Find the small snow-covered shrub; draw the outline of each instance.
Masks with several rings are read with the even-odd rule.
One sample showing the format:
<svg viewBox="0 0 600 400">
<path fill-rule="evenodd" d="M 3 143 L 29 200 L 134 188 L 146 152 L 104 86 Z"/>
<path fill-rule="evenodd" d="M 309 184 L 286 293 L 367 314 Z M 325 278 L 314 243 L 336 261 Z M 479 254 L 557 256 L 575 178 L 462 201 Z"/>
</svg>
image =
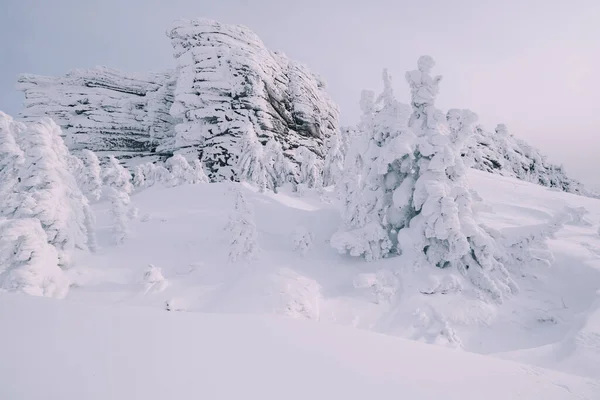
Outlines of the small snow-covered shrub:
<svg viewBox="0 0 600 400">
<path fill-rule="evenodd" d="M 163 166 L 158 163 L 147 162 L 136 166 L 134 170 L 133 185 L 137 188 L 145 188 L 150 187 L 156 184 L 161 184 L 167 186 L 172 185 L 174 178 L 172 174 Z"/>
<path fill-rule="evenodd" d="M 356 289 L 367 289 L 373 294 L 374 302 L 378 304 L 390 302 L 394 297 L 398 288 L 398 280 L 392 271 L 386 270 L 380 270 L 375 273 L 367 273 L 359 274 L 354 280 L 353 284 Z"/>
<path fill-rule="evenodd" d="M 199 160 L 195 160 L 191 165 L 181 154 L 176 154 L 168 159 L 165 163 L 171 175 L 170 177 L 170 181 L 166 182 L 167 186 L 178 186 L 184 184 L 208 183 L 208 178 L 204 172 L 202 164 Z"/>
<path fill-rule="evenodd" d="M 281 289 L 280 293 L 282 304 L 282 308 L 278 311 L 287 316 L 295 318 L 305 318 L 313 320 L 319 320 L 320 316 L 320 301 L 322 297 L 321 290 L 321 286 L 314 280 L 300 274 L 288 268 L 280 268 L 274 277 Z"/>
<path fill-rule="evenodd" d="M 257 241 L 257 233 L 254 218 L 254 214 L 252 208 L 248 203 L 241 189 L 236 187 L 232 191 L 235 197 L 235 202 L 234 209 L 230 215 L 229 220 L 225 228 L 229 236 L 229 262 L 235 262 L 241 259 L 248 261 L 255 259 L 258 255 L 259 249 Z"/>
<path fill-rule="evenodd" d="M 161 268 L 157 267 L 150 263 L 145 270 L 142 279 L 142 283 L 145 289 L 145 293 L 152 292 L 160 292 L 164 290 L 168 285 L 168 281 L 163 276 Z"/>
<path fill-rule="evenodd" d="M 298 252 L 305 256 L 312 247 L 313 237 L 312 233 L 302 226 L 300 226 L 295 228 L 292 235 L 294 244 L 294 250 Z"/>
<path fill-rule="evenodd" d="M 455 331 L 447 320 L 439 313 L 432 308 L 422 308 L 415 310 L 414 315 L 417 321 L 413 325 L 414 331 L 410 339 L 427 343 L 442 345 L 458 348 L 462 347 L 462 342 Z"/>
</svg>

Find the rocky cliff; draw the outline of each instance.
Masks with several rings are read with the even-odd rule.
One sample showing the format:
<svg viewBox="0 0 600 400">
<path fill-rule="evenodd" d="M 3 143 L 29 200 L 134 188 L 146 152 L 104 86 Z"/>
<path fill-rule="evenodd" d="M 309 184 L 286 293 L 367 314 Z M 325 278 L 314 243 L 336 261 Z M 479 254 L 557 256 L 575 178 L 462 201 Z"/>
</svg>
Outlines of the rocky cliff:
<svg viewBox="0 0 600 400">
<path fill-rule="evenodd" d="M 174 119 L 168 113 L 173 100 L 174 72 L 150 74 L 129 74 L 103 67 L 98 67 L 93 69 L 74 70 L 62 77 L 49 77 L 26 74 L 19 76 L 18 85 L 25 94 L 26 98 L 21 116 L 24 120 L 33 120 L 43 116 L 50 116 L 62 127 L 67 144 L 74 149 L 86 148 L 96 151 L 109 151 L 124 157 L 152 154 L 158 145 L 173 134 Z"/>
<path fill-rule="evenodd" d="M 486 130 L 481 126 L 476 126 L 475 133 L 463 155 L 467 159 L 470 166 L 477 169 L 506 176 L 511 176 L 516 178 L 567 192 L 590 196 L 598 196 L 585 188 L 583 184 L 574 179 L 569 177 L 561 166 L 550 163 L 537 149 L 510 134 L 505 125 L 500 124 L 491 132 Z"/>
<path fill-rule="evenodd" d="M 251 134 L 264 146 L 270 138 L 280 143 L 287 158 L 297 164 L 300 160 L 295 149 L 305 147 L 322 160 L 328 139 L 338 128 L 338 109 L 326 92 L 323 80 L 303 66 L 280 53 L 270 51 L 254 33 L 242 26 L 225 25 L 209 20 L 178 21 L 168 32 L 174 51 L 177 70 L 151 74 L 128 74 L 102 67 L 86 70 L 76 70 L 58 78 L 33 75 L 20 75 L 19 85 L 26 97 L 25 107 L 20 116 L 27 120 L 49 115 L 64 129 L 68 145 L 73 149 L 86 148 L 99 152 L 110 152 L 122 157 L 168 155 L 178 152 L 193 158 L 200 157 L 213 180 L 235 179 L 240 137 Z"/>
<path fill-rule="evenodd" d="M 287 58 L 283 54 L 269 51 L 255 34 L 245 27 L 220 24 L 209 20 L 178 21 L 168 33 L 172 43 L 177 64 L 177 78 L 171 115 L 182 121 L 175 126 L 174 148 L 192 148 L 198 151 L 213 180 L 230 179 L 239 155 L 241 138 L 248 133 L 255 135 L 263 145 L 271 138 L 282 144 L 284 153 L 297 163 L 300 159 L 294 150 L 303 145 L 323 160 L 327 139 L 337 131 L 338 119 L 337 108 L 325 91 L 324 82 L 305 67 Z"/>
</svg>

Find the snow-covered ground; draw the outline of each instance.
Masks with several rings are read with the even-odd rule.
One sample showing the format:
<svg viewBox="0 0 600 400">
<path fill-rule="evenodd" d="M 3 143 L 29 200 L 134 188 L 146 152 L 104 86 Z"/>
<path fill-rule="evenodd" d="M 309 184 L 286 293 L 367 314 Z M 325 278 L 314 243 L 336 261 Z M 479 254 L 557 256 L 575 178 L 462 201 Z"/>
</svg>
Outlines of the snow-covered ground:
<svg viewBox="0 0 600 400">
<path fill-rule="evenodd" d="M 228 236 L 224 228 L 235 203 L 230 184 L 201 184 L 164 188 L 156 186 L 133 195 L 133 201 L 139 209 L 139 219 L 131 223 L 131 237 L 121 246 L 112 245 L 106 203 L 96 204 L 99 226 L 98 238 L 100 249 L 96 254 L 81 254 L 70 274 L 77 285 L 69 292 L 68 301 L 103 303 L 202 313 L 274 314 L 350 326 L 429 343 L 434 343 L 537 365 L 587 377 L 600 378 L 600 237 L 598 233 L 600 218 L 600 201 L 556 191 L 514 179 L 470 170 L 469 181 L 483 199 L 478 208 L 482 222 L 509 237 L 542 230 L 563 215 L 566 222 L 548 242 L 549 248 L 538 252 L 541 260 L 513 273 L 521 291 L 500 305 L 490 304 L 471 294 L 469 289 L 443 290 L 445 271 L 432 268 L 424 271 L 401 265 L 393 258 L 371 263 L 339 254 L 327 243 L 340 224 L 332 193 L 297 195 L 292 193 L 260 194 L 247 187 L 243 189 L 254 210 L 261 250 L 256 261 L 228 263 Z M 295 248 L 299 238 L 305 238 L 308 231 L 313 243 L 305 253 Z M 590 211 L 581 218 L 577 207 Z"/>
<path fill-rule="evenodd" d="M 355 399 L 524 399 L 598 399 L 600 384 L 592 380 L 534 367 L 324 323 L 319 324 L 264 316 L 180 313 L 138 308 L 83 304 L 66 300 L 60 301 L 3 293 L 0 297 L 0 319 L 11 322 L 1 326 L 0 337 L 4 347 L 0 361 L 0 398 L 18 400 L 49 399 L 77 400 L 190 399 Z"/>
</svg>

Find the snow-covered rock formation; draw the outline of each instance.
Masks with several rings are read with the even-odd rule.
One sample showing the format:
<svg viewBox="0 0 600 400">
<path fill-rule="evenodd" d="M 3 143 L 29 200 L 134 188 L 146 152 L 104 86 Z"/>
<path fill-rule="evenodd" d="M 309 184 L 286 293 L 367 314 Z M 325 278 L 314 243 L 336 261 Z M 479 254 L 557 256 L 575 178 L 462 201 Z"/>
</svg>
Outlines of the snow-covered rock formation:
<svg viewBox="0 0 600 400">
<path fill-rule="evenodd" d="M 279 142 L 288 156 L 298 163 L 294 149 L 303 146 L 323 160 L 325 142 L 337 130 L 338 110 L 324 90 L 324 82 L 302 65 L 290 60 L 284 54 L 269 51 L 255 34 L 245 27 L 220 24 L 209 20 L 178 21 L 168 33 L 172 43 L 177 64 L 177 81 L 171 114 L 182 121 L 175 128 L 174 148 L 191 147 L 198 150 L 212 178 L 218 180 L 232 178 L 236 173 L 236 164 L 240 155 L 240 140 L 247 134 L 257 137 L 263 146 L 272 138 Z"/>
<path fill-rule="evenodd" d="M 147 155 L 153 152 L 158 144 L 172 135 L 174 120 L 169 114 L 169 109 L 172 103 L 172 94 L 174 82 L 173 72 L 138 74 L 129 74 L 103 67 L 97 67 L 92 69 L 74 70 L 61 77 L 52 77 L 24 74 L 19 77 L 18 85 L 25 95 L 24 109 L 21 113 L 22 118 L 29 121 L 36 120 L 43 116 L 51 117 L 62 127 L 68 147 L 75 150 L 84 148 L 98 152 L 107 151 L 125 158 L 137 155 Z"/>
<path fill-rule="evenodd" d="M 330 138 L 338 128 L 338 109 L 326 92 L 323 80 L 299 63 L 290 60 L 283 54 L 270 51 L 253 32 L 243 26 L 225 25 L 209 20 L 178 21 L 168 32 L 177 64 L 176 70 L 152 74 L 127 74 L 103 67 L 87 70 L 76 70 L 57 78 L 23 74 L 19 79 L 19 85 L 26 97 L 25 108 L 20 115 L 27 121 L 46 116 L 53 118 L 64 130 L 70 147 L 74 149 L 87 148 L 97 152 L 107 151 L 122 158 L 134 155 L 152 155 L 169 156 L 175 152 L 182 153 L 191 159 L 201 158 L 211 180 L 238 179 L 239 140 L 250 135 L 263 146 L 271 139 L 281 144 L 284 153 L 293 164 L 301 163 L 295 149 L 302 147 L 311 151 L 322 164 Z"/>
<path fill-rule="evenodd" d="M 562 166 L 551 164 L 538 150 L 522 140 L 509 133 L 507 127 L 503 124 L 499 124 L 493 132 L 486 131 L 481 125 L 477 126 L 471 140 L 463 154 L 471 167 L 484 171 L 512 177 L 549 187 L 553 187 L 567 192 L 591 196 L 597 196 L 585 188 L 583 184 L 568 176 Z M 449 121 L 458 110 L 449 110 L 447 116 Z"/>
<path fill-rule="evenodd" d="M 592 197 L 599 197 L 599 195 L 588 189 L 580 182 L 568 175 L 562 166 L 550 163 L 547 159 L 539 150 L 508 132 L 506 125 L 500 123 L 493 132 L 485 129 L 482 125 L 476 125 L 473 134 L 469 139 L 463 149 L 462 154 L 466 165 L 472 168 L 491 173 L 511 177 L 567 192 Z M 347 141 L 355 135 L 359 134 L 359 128 L 352 126 L 343 126 L 340 130 L 342 140 Z M 461 110 L 451 109 L 446 113 L 446 118 L 449 123 L 459 117 Z M 347 144 L 342 148 L 345 156 L 347 155 Z"/>
</svg>

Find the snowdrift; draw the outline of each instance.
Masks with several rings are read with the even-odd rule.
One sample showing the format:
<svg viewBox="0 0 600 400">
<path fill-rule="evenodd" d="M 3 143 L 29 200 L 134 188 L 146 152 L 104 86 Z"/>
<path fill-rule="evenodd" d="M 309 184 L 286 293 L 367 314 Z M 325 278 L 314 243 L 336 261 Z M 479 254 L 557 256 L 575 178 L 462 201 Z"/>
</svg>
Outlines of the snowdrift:
<svg viewBox="0 0 600 400">
<path fill-rule="evenodd" d="M 3 294 L 0 299 L 0 319 L 11 322 L 0 329 L 0 340 L 8 344 L 0 361 L 1 377 L 0 398 L 28 400 L 47 398 L 74 399 L 186 399 L 190 398 L 223 399 L 256 398 L 267 399 L 397 399 L 518 399 L 594 399 L 600 391 L 599 383 L 570 375 L 417 343 L 396 338 L 329 325 L 255 316 L 237 316 L 179 313 L 125 307 L 121 308 L 77 304 L 70 302 Z"/>
</svg>

